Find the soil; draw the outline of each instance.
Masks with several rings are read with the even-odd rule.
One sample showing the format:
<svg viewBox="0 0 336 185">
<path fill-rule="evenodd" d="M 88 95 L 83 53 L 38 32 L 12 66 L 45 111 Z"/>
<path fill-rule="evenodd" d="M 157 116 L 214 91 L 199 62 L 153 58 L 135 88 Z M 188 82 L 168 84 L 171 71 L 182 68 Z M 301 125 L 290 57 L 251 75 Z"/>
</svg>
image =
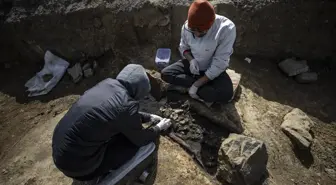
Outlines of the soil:
<svg viewBox="0 0 336 185">
<path fill-rule="evenodd" d="M 176 48 L 180 39 L 181 27 L 187 18 L 188 6 L 193 1 L 187 0 L 85 0 L 16 0 L 11 11 L 0 11 L 0 51 L 1 55 L 0 66 L 6 66 L 14 60 L 19 60 L 23 63 L 37 63 L 47 49 L 53 50 L 70 61 L 75 62 L 84 56 L 98 56 L 108 49 L 121 49 L 127 53 L 131 53 L 129 48 L 135 46 L 146 47 L 151 44 L 157 47 L 165 47 Z M 272 0 L 213 0 L 212 2 L 216 7 L 216 13 L 226 16 L 235 23 L 237 30 L 237 37 L 234 49 L 235 53 L 244 56 L 256 56 L 274 58 L 298 57 L 304 59 L 324 59 L 335 60 L 335 48 L 331 40 L 336 40 L 335 28 L 336 20 L 334 13 L 336 6 L 336 1 L 294 1 Z"/>
<path fill-rule="evenodd" d="M 336 73 L 325 73 L 320 75 L 317 83 L 306 85 L 297 84 L 294 79 L 285 77 L 278 69 L 276 62 L 252 58 L 251 65 L 239 58 L 232 58 L 231 67 L 237 72 L 242 73 L 241 88 L 237 98 L 232 104 L 240 117 L 240 121 L 244 129 L 244 134 L 265 141 L 269 156 L 268 169 L 269 175 L 268 184 L 335 184 L 336 179 L 330 172 L 336 169 L 336 118 L 334 112 L 336 108 L 336 88 L 333 83 L 336 77 Z M 0 176 L 0 184 L 24 184 L 28 185 L 39 184 L 70 184 L 71 180 L 63 176 L 53 165 L 50 148 L 52 131 L 57 121 L 78 97 L 86 90 L 107 76 L 113 77 L 123 65 L 123 60 L 117 58 L 104 63 L 100 63 L 99 70 L 93 77 L 85 79 L 78 84 L 73 84 L 67 74 L 62 80 L 48 95 L 35 98 L 27 98 L 23 84 L 39 70 L 41 66 L 28 66 L 12 67 L 0 72 Z M 181 147 L 166 137 L 162 137 L 159 153 L 159 169 L 156 184 L 217 184 L 212 179 L 213 171 L 206 169 L 209 174 L 203 171 Z M 303 153 L 294 149 L 288 137 L 282 132 L 280 127 L 284 116 L 295 107 L 304 111 L 316 123 L 313 128 L 314 142 L 310 152 Z M 216 135 L 225 138 L 228 134 L 212 125 L 209 121 L 190 112 L 196 128 L 189 139 L 194 137 L 197 141 L 202 137 L 207 144 L 203 149 L 202 161 L 207 162 L 206 160 L 215 161 L 218 148 Z M 143 110 L 159 114 L 164 102 L 156 102 L 149 99 L 142 101 Z M 215 143 L 215 147 L 208 148 L 211 144 Z M 198 134 L 201 129 L 203 134 Z"/>
<path fill-rule="evenodd" d="M 174 93 L 175 98 L 179 97 L 179 101 L 169 101 L 166 105 L 162 106 L 160 110 L 163 117 L 168 117 L 172 120 L 174 125 L 171 131 L 174 135 L 184 141 L 186 145 L 188 145 L 187 151 L 192 154 L 200 166 L 201 165 L 210 175 L 215 175 L 217 169 L 217 165 L 218 151 L 222 142 L 228 135 L 228 131 L 212 123 L 207 119 L 198 115 L 190 110 L 190 105 L 188 100 L 185 96 Z M 172 93 L 168 93 L 168 97 L 172 97 Z"/>
<path fill-rule="evenodd" d="M 100 66 L 99 72 L 91 78 L 85 79 L 78 84 L 73 84 L 71 79 L 67 74 L 50 94 L 36 98 L 28 99 L 26 95 L 24 85 L 25 81 L 31 77 L 42 66 L 24 66 L 18 71 L 1 71 L 1 91 L 0 95 L 1 113 L 0 121 L 1 125 L 0 138 L 0 184 L 13 185 L 19 184 L 30 185 L 36 185 L 71 184 L 72 180 L 66 177 L 54 166 L 51 155 L 51 138 L 53 130 L 59 120 L 84 91 L 91 87 L 104 78 L 109 76 L 114 77 L 120 69 L 114 62 L 122 63 L 116 59 L 111 61 L 106 61 L 106 66 Z M 204 172 L 182 148 L 167 138 L 161 136 L 159 153 L 158 172 L 155 184 L 195 184 L 204 185 L 216 184 L 215 180 Z M 155 113 L 162 104 L 147 99 L 142 102 L 142 110 Z M 107 70 L 105 69 L 115 69 L 115 71 Z"/>
</svg>

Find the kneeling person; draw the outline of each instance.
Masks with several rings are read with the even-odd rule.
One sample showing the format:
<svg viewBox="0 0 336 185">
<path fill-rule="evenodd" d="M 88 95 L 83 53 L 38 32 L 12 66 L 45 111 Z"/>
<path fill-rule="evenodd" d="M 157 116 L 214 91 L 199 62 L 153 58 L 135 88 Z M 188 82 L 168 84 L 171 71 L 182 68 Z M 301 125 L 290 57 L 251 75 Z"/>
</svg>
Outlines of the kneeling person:
<svg viewBox="0 0 336 185">
<path fill-rule="evenodd" d="M 52 153 L 55 165 L 61 171 L 67 176 L 82 181 L 88 181 L 96 178 L 120 167 L 132 158 L 141 146 L 149 144 L 157 139 L 160 131 L 168 128 L 171 124 L 169 119 L 163 119 L 157 116 L 139 112 L 139 105 L 138 100 L 144 98 L 150 91 L 151 86 L 149 80 L 143 67 L 139 65 L 130 64 L 123 69 L 119 74 L 116 79 L 107 78 L 92 88 L 85 92 L 60 121 L 54 131 L 52 142 Z M 155 121 L 160 120 L 159 124 L 149 129 L 143 129 L 142 122 Z"/>
<path fill-rule="evenodd" d="M 207 0 L 196 0 L 190 7 L 188 13 L 188 19 L 182 27 L 180 44 L 179 48 L 181 53 L 186 59 L 177 62 L 169 66 L 162 70 L 162 79 L 171 84 L 184 87 L 189 88 L 189 93 L 192 98 L 201 99 L 207 102 L 211 103 L 215 102 L 226 103 L 232 99 L 233 93 L 233 88 L 231 79 L 225 71 L 229 65 L 230 56 L 233 51 L 233 46 L 236 36 L 236 29 L 234 23 L 227 18 L 216 14 L 212 5 Z"/>
</svg>

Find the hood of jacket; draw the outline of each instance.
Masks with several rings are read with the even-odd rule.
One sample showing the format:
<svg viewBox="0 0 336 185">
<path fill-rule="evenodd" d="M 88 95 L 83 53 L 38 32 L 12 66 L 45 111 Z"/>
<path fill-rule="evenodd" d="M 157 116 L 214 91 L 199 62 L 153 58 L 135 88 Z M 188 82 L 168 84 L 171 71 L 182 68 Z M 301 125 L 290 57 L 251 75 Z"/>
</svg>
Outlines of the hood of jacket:
<svg viewBox="0 0 336 185">
<path fill-rule="evenodd" d="M 139 100 L 143 98 L 148 95 L 151 89 L 151 87 L 150 82 L 145 70 L 141 65 L 134 64 L 130 64 L 123 68 L 123 69 L 118 75 L 116 79 L 122 83 L 125 86 L 129 93 L 131 97 L 135 99 L 135 100 Z"/>
</svg>

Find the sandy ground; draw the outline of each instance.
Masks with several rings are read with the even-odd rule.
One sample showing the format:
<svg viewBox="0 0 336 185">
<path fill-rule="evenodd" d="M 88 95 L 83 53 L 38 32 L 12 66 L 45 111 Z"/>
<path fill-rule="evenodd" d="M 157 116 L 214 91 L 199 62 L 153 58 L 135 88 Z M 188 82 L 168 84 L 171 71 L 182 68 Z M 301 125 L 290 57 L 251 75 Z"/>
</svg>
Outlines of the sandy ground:
<svg viewBox="0 0 336 185">
<path fill-rule="evenodd" d="M 66 112 L 63 112 L 50 120 L 33 129 L 28 132 L 24 136 L 11 151 L 12 155 L 8 157 L 2 165 L 3 169 L 0 184 L 23 184 L 27 185 L 40 184 L 48 185 L 55 184 L 71 184 L 72 180 L 66 177 L 55 168 L 51 156 L 51 139 L 54 127 Z M 158 171 L 156 180 L 156 184 L 212 184 L 210 180 L 202 170 L 196 166 L 191 157 L 175 144 L 163 137 L 160 140 L 159 160 Z"/>
<path fill-rule="evenodd" d="M 336 119 L 335 115 L 336 105 L 336 89 L 334 85 L 336 74 L 330 73 L 321 75 L 319 80 L 316 84 L 306 85 L 297 84 L 293 79 L 285 77 L 278 69 L 275 62 L 253 59 L 251 64 L 237 58 L 232 60 L 232 68 L 243 75 L 241 85 L 241 91 L 238 99 L 234 104 L 241 119 L 241 123 L 245 129 L 244 134 L 263 140 L 266 144 L 269 157 L 268 167 L 269 175 L 269 184 L 298 184 L 327 185 L 336 183 L 336 177 L 332 170 L 336 170 Z M 29 99 L 25 97 L 23 84 L 38 70 L 38 66 L 30 66 L 26 65 L 17 71 L 10 69 L 0 72 L 1 81 L 0 92 L 0 184 L 24 184 L 28 185 L 39 184 L 70 184 L 71 180 L 63 176 L 54 166 L 51 159 L 50 142 L 53 129 L 57 121 L 73 102 L 86 90 L 102 79 L 106 74 L 100 75 L 84 80 L 79 84 L 75 85 L 66 76 L 61 82 L 49 95 L 38 98 Z M 208 177 L 178 145 L 162 137 L 159 155 L 159 169 L 156 184 L 214 184 Z M 291 142 L 280 129 L 283 117 L 287 113 L 294 108 L 299 108 L 309 115 L 315 123 L 313 130 L 315 139 L 310 153 L 301 153 L 293 150 Z"/>
</svg>

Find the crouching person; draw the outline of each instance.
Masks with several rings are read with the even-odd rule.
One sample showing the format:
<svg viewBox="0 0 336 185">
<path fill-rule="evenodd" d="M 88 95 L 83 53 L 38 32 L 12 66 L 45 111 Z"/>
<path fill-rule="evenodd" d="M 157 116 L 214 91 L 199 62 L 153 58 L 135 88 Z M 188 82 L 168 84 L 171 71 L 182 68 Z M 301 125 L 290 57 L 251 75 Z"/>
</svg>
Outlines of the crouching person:
<svg viewBox="0 0 336 185">
<path fill-rule="evenodd" d="M 177 62 L 167 67 L 161 71 L 161 76 L 163 80 L 171 84 L 182 87 L 189 88 L 189 94 L 192 98 L 199 99 L 209 103 L 217 102 L 220 103 L 227 103 L 233 97 L 233 88 L 231 79 L 225 71 L 229 65 L 230 56 L 233 51 L 233 46 L 236 36 L 236 29 L 234 23 L 227 18 L 223 16 L 215 14 L 214 8 L 207 0 L 195 0 L 191 5 L 188 12 L 188 19 L 182 27 L 180 44 L 179 48 L 181 53 L 185 59 Z"/>
<path fill-rule="evenodd" d="M 143 67 L 139 65 L 131 64 L 123 69 L 115 79 L 108 78 L 87 91 L 79 99 L 59 122 L 54 131 L 52 142 L 52 153 L 54 162 L 58 169 L 67 176 L 80 181 L 88 181 L 103 175 L 107 174 L 110 170 L 114 170 L 119 168 L 133 157 L 141 146 L 144 146 L 154 141 L 158 138 L 160 132 L 168 128 L 171 124 L 169 119 L 163 119 L 157 116 L 139 112 L 139 105 L 138 101 L 148 95 L 151 88 L 149 80 Z M 149 129 L 144 129 L 141 122 L 147 122 L 151 120 L 154 121 L 160 120 L 157 125 Z"/>
</svg>

